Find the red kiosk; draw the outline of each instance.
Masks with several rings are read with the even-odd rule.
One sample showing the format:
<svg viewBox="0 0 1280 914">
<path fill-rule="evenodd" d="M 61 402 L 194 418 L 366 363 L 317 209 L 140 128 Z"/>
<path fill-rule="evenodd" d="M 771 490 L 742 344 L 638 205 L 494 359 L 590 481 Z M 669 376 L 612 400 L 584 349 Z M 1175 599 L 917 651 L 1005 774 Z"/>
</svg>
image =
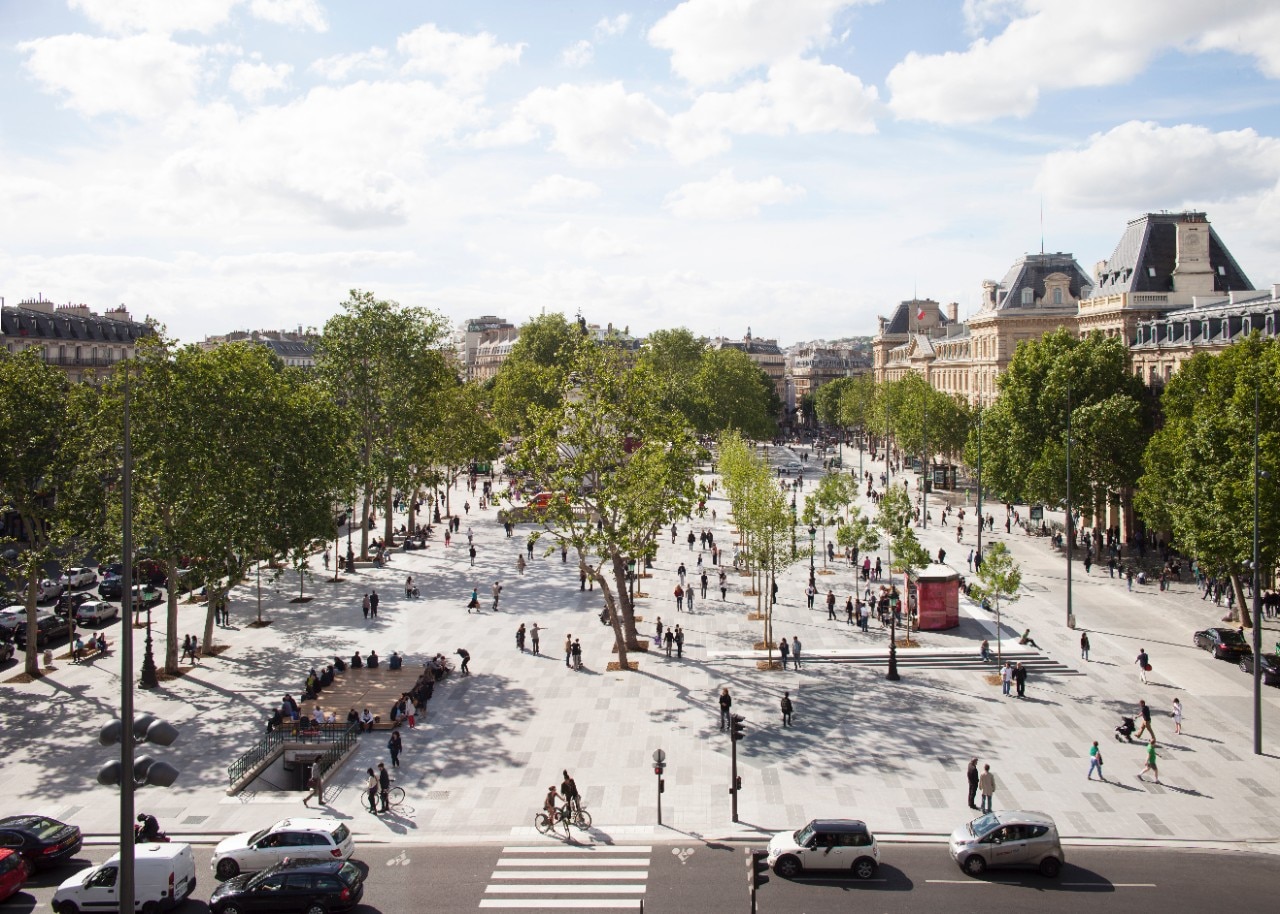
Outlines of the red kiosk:
<svg viewBox="0 0 1280 914">
<path fill-rule="evenodd" d="M 941 630 L 956 627 L 959 623 L 959 573 L 949 566 L 935 563 L 912 573 L 910 581 L 917 613 L 917 625 L 920 630 Z"/>
</svg>

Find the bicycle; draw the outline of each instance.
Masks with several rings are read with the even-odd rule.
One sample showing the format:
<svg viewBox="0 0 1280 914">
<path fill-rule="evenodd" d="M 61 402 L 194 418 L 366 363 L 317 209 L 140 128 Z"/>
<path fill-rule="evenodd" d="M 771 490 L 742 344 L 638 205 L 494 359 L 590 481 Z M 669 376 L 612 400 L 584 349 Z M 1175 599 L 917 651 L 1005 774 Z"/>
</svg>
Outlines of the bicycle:
<svg viewBox="0 0 1280 914">
<path fill-rule="evenodd" d="M 386 796 L 386 807 L 382 812 L 395 812 L 399 813 L 402 809 L 406 798 L 405 791 L 396 785 L 388 789 Z"/>
<path fill-rule="evenodd" d="M 534 823 L 535 827 L 540 833 L 549 835 L 554 832 L 557 824 L 564 822 L 566 834 L 570 834 L 570 826 L 576 827 L 581 830 L 585 831 L 590 829 L 592 824 L 591 816 L 587 810 L 579 805 L 572 809 L 568 803 L 557 809 L 554 823 L 545 810 L 541 810 L 535 814 Z"/>
</svg>

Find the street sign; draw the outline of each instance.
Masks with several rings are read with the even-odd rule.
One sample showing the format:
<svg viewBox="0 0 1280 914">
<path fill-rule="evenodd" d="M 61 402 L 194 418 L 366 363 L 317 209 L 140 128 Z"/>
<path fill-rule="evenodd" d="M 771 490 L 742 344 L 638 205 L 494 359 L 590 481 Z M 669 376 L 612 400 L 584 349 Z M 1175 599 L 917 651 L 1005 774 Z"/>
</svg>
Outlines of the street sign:
<svg viewBox="0 0 1280 914">
<path fill-rule="evenodd" d="M 664 751 L 660 749 L 654 751 L 652 757 L 655 764 L 662 765 L 665 761 L 666 756 Z"/>
</svg>

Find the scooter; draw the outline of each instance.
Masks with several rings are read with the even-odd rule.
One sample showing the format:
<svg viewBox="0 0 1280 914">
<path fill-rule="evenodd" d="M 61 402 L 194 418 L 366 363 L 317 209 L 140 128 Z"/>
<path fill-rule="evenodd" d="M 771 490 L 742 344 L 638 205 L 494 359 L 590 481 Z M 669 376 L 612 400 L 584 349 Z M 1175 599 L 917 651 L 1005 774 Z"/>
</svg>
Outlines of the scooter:
<svg viewBox="0 0 1280 914">
<path fill-rule="evenodd" d="M 144 826 L 142 823 L 134 824 L 133 834 L 135 843 L 170 843 L 170 839 L 164 832 L 157 830 L 153 833 L 145 836 L 143 832 Z"/>
</svg>

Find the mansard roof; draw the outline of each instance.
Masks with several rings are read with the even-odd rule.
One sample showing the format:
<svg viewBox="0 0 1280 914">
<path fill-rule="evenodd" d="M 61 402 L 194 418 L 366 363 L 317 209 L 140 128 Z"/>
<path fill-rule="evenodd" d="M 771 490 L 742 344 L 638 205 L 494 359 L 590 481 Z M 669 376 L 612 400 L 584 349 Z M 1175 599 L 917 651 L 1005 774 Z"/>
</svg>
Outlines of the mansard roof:
<svg viewBox="0 0 1280 914">
<path fill-rule="evenodd" d="M 1130 222 L 1110 258 L 1099 266 L 1102 270 L 1093 294 L 1099 296 L 1128 292 L 1152 292 L 1163 293 L 1173 291 L 1173 274 L 1177 264 L 1177 225 L 1190 222 L 1208 222 L 1205 213 L 1148 213 Z M 1214 229 L 1210 226 L 1210 264 L 1213 272 L 1214 290 L 1223 293 L 1254 288 Z"/>
<path fill-rule="evenodd" d="M 1087 295 L 1092 283 L 1088 275 L 1070 253 L 1033 253 L 1025 255 L 1013 264 L 1000 283 L 996 291 L 997 299 L 991 306 L 997 310 L 1032 307 L 1047 310 L 1055 308 L 1074 311 L 1076 307 L 1075 301 Z M 1071 300 L 1056 306 L 1046 297 L 1046 279 L 1056 274 L 1065 275 L 1068 279 L 1068 288 Z M 1033 304 L 1027 305 L 1022 303 L 1023 289 L 1032 289 Z"/>
<path fill-rule="evenodd" d="M 63 339 L 70 341 L 131 343 L 154 332 L 151 325 L 130 320 L 119 320 L 93 314 L 83 314 L 60 309 L 51 314 L 40 310 L 20 306 L 0 308 L 0 334 L 7 337 L 26 337 L 36 339 Z"/>
<path fill-rule="evenodd" d="M 914 331 L 917 325 L 916 318 L 919 308 L 923 307 L 926 312 L 926 322 L 933 315 L 935 325 L 945 323 L 945 317 L 938 302 L 928 299 L 913 299 L 900 302 L 896 307 L 884 330 L 885 335 L 896 334 L 906 334 Z"/>
</svg>

